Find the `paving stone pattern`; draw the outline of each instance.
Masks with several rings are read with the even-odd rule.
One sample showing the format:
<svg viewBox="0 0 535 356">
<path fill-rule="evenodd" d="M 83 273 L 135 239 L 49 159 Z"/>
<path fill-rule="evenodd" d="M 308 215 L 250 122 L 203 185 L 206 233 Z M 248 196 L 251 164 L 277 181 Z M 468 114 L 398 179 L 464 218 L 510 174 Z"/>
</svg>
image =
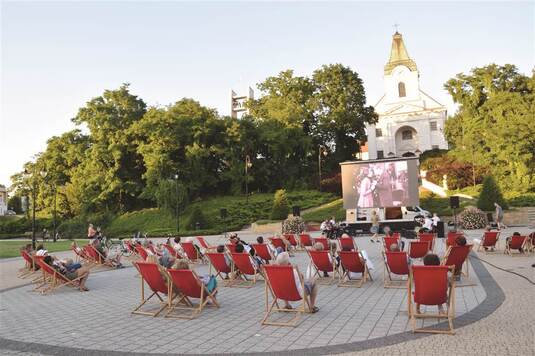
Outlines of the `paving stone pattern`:
<svg viewBox="0 0 535 356">
<path fill-rule="evenodd" d="M 374 281 L 366 283 L 362 288 L 341 288 L 334 285 L 320 286 L 317 304 L 321 310 L 315 314 L 307 314 L 297 328 L 266 326 L 260 324 L 264 311 L 264 281 L 249 289 L 220 287 L 218 297 L 221 309 L 206 309 L 196 320 L 177 320 L 134 315 L 129 312 L 140 302 L 140 280 L 134 268 L 92 274 L 87 285 L 91 292 L 83 293 L 70 289 L 64 289 L 45 297 L 32 292 L 30 285 L 10 290 L 0 294 L 0 347 L 20 350 L 21 342 L 38 345 L 27 349 L 37 351 L 40 344 L 50 345 L 49 354 L 60 354 L 63 347 L 67 353 L 78 347 L 82 353 L 92 350 L 106 354 L 110 352 L 163 353 L 249 353 L 308 350 L 304 353 L 328 353 L 328 347 L 333 346 L 332 352 L 349 351 L 336 346 L 361 342 L 363 348 L 385 345 L 381 340 L 390 337 L 390 342 L 422 337 L 408 332 L 410 328 L 407 315 L 406 290 L 384 289 L 382 280 L 383 266 L 379 243 L 371 244 L 367 238 L 359 238 L 356 243 L 367 251 L 375 266 L 372 274 Z M 471 278 L 477 286 L 456 289 L 456 312 L 459 317 L 476 308 L 488 297 L 472 267 Z M 301 252 L 291 259 L 303 272 L 308 264 L 307 255 Z M 203 265 L 194 267 L 199 274 L 208 273 L 208 267 Z M 436 323 L 436 319 L 427 319 L 425 325 Z M 442 254 L 444 246 L 442 242 L 436 245 Z M 405 335 L 397 340 L 395 335 Z"/>
</svg>

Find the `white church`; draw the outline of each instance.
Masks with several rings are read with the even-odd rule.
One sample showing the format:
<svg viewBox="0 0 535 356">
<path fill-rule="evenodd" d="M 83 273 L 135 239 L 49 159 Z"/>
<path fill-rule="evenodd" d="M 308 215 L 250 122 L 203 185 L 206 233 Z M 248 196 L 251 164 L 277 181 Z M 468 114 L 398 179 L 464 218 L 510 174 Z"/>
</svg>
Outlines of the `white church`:
<svg viewBox="0 0 535 356">
<path fill-rule="evenodd" d="M 368 143 L 362 148 L 362 159 L 374 159 L 408 156 L 417 156 L 426 150 L 448 148 L 443 132 L 447 114 L 446 107 L 421 90 L 419 82 L 419 73 L 416 63 L 409 56 L 401 34 L 396 31 L 393 37 L 390 59 L 384 68 L 384 81 L 385 93 L 375 106 L 375 111 L 379 115 L 378 122 L 374 125 L 368 125 L 367 130 Z"/>
</svg>

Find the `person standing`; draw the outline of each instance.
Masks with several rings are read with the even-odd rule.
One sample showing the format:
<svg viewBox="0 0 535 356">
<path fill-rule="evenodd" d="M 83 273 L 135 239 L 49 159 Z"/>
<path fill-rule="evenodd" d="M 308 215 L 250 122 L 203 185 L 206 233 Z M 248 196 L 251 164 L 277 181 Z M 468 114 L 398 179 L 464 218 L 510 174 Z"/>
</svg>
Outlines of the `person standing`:
<svg viewBox="0 0 535 356">
<path fill-rule="evenodd" d="M 379 232 L 379 217 L 376 211 L 374 210 L 372 211 L 371 220 L 372 225 L 369 231 L 373 233 L 373 235 L 370 241 L 373 242 L 379 242 L 378 234 Z"/>
<path fill-rule="evenodd" d="M 440 222 L 440 218 L 438 217 L 437 213 L 433 213 L 432 222 L 433 232 L 437 232 L 438 226 L 438 222 Z"/>
<path fill-rule="evenodd" d="M 504 215 L 502 207 L 497 203 L 495 202 L 494 204 L 496 209 L 495 212 L 495 218 L 498 230 L 499 230 L 503 227 L 504 229 L 505 227 L 503 224 L 503 219 Z"/>
</svg>

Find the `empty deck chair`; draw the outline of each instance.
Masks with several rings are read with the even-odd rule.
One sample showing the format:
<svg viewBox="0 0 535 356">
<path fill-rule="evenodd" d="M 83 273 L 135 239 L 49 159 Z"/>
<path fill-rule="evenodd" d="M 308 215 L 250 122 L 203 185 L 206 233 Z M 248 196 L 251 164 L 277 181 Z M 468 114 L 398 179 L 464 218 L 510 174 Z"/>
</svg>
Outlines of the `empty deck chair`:
<svg viewBox="0 0 535 356">
<path fill-rule="evenodd" d="M 490 252 L 490 250 L 497 250 L 497 243 L 499 239 L 500 233 L 499 231 L 485 231 L 482 238 L 477 250 L 478 252 L 481 251 Z"/>
<path fill-rule="evenodd" d="M 180 296 L 177 297 L 175 302 L 171 302 L 169 305 L 169 309 L 165 316 L 167 318 L 175 318 L 194 319 L 199 315 L 206 306 L 220 307 L 216 298 L 217 288 L 215 288 L 210 292 L 194 271 L 188 269 L 186 270 L 182 270 L 168 269 L 167 271 L 170 277 L 170 281 L 176 289 L 180 291 Z M 194 298 L 199 300 L 197 306 L 190 300 Z M 187 314 L 175 313 L 179 311 L 187 311 Z M 211 305 L 207 303 L 211 301 Z"/>
<path fill-rule="evenodd" d="M 410 272 L 410 280 L 408 284 L 408 310 L 413 332 L 444 333 L 449 334 L 454 334 L 453 319 L 455 315 L 455 282 L 452 274 L 450 278 L 447 273 L 454 270 L 447 266 L 422 266 L 412 266 Z M 416 323 L 416 318 L 444 318 L 448 320 L 449 329 L 417 328 Z M 434 313 L 418 313 L 413 303 L 423 306 L 435 306 L 443 304 L 447 305 L 446 314 Z"/>
<path fill-rule="evenodd" d="M 132 312 L 132 314 L 136 314 L 147 315 L 155 317 L 159 315 L 162 311 L 168 307 L 174 297 L 172 290 L 169 286 L 168 280 L 164 279 L 161 274 L 158 265 L 154 263 L 139 261 L 134 262 L 140 274 L 141 278 L 141 303 Z M 154 297 L 158 298 L 157 307 L 158 309 L 152 311 L 146 309 L 142 310 L 142 307 Z M 147 299 L 145 297 L 145 283 L 147 284 L 152 292 Z"/>
<path fill-rule="evenodd" d="M 348 249 L 351 251 L 357 250 L 356 249 L 356 247 L 354 241 L 352 237 L 340 237 L 339 240 L 340 246 L 340 250 Z"/>
<path fill-rule="evenodd" d="M 384 265 L 384 272 L 383 276 L 384 284 L 384 288 L 397 288 L 404 289 L 409 279 L 409 269 L 408 256 L 406 252 L 399 252 L 383 251 Z M 393 278 L 394 275 L 401 278 Z M 407 279 L 403 280 L 404 275 Z"/>
<path fill-rule="evenodd" d="M 212 270 L 216 271 L 216 278 L 219 277 L 223 281 L 224 285 L 228 285 L 230 281 L 228 277 L 232 271 L 232 261 L 230 261 L 230 265 L 227 264 L 227 260 L 225 257 L 225 253 L 211 252 L 207 252 L 206 255 L 210 263 L 210 270 L 209 274 L 212 275 Z M 222 276 L 222 273 L 224 273 L 228 276 L 226 278 Z"/>
<path fill-rule="evenodd" d="M 330 284 L 335 282 L 335 278 L 337 274 L 339 275 L 337 267 L 334 259 L 330 254 L 330 250 L 322 250 L 318 251 L 312 250 L 307 250 L 312 262 L 313 269 L 313 273 L 318 276 L 318 283 L 325 284 Z M 320 272 L 332 273 L 332 277 L 324 277 Z"/>
<path fill-rule="evenodd" d="M 268 264 L 273 258 L 272 254 L 271 254 L 269 245 L 267 244 L 252 244 L 252 249 L 253 247 L 255 251 L 257 256 L 259 257 Z"/>
<path fill-rule="evenodd" d="M 434 246 L 435 236 L 433 233 L 420 233 L 418 236 L 419 240 L 429 242 L 429 251 L 433 251 L 434 250 Z"/>
<path fill-rule="evenodd" d="M 201 247 L 207 250 L 213 249 L 215 247 L 213 246 L 209 245 L 206 241 L 204 237 L 200 236 L 198 236 L 197 239 L 198 240 Z"/>
<path fill-rule="evenodd" d="M 301 248 L 304 249 L 304 248 L 312 246 L 312 240 L 310 235 L 308 234 L 300 234 L 299 237 L 299 243 Z"/>
<path fill-rule="evenodd" d="M 423 258 L 428 252 L 429 250 L 429 242 L 425 241 L 421 241 L 415 240 L 417 241 L 410 241 L 409 246 L 409 257 L 415 259 Z"/>
<path fill-rule="evenodd" d="M 359 251 L 340 251 L 339 253 L 341 266 L 343 267 L 343 271 L 340 275 L 340 279 L 338 285 L 340 287 L 361 287 L 367 280 L 369 272 L 364 258 Z M 357 273 L 361 274 L 361 278 L 357 279 L 351 276 L 352 273 Z"/>
<path fill-rule="evenodd" d="M 505 248 L 504 253 L 512 256 L 516 256 L 523 255 L 527 250 L 528 240 L 527 236 L 517 236 L 513 235 L 506 243 L 506 247 Z M 518 253 L 513 253 L 512 251 L 517 249 Z"/>
<path fill-rule="evenodd" d="M 265 315 L 261 323 L 263 325 L 288 326 L 295 327 L 298 323 L 302 314 L 310 310 L 307 300 L 304 296 L 304 282 L 301 278 L 297 266 L 287 265 L 264 265 L 263 268 L 266 281 L 265 286 L 265 292 L 266 310 Z M 294 317 L 288 321 L 284 321 L 271 320 L 273 315 L 278 312 L 289 313 L 295 313 Z M 296 308 L 292 309 L 284 309 L 279 307 L 279 301 L 300 302 L 302 303 Z M 296 287 L 299 282 L 300 288 Z M 270 296 L 272 300 L 269 302 Z"/>
<path fill-rule="evenodd" d="M 256 284 L 257 279 L 257 275 L 262 275 L 260 270 L 259 270 L 254 262 L 253 262 L 249 253 L 244 252 L 242 253 L 232 253 L 231 255 L 233 263 L 233 273 L 234 277 L 228 286 L 235 287 L 239 287 L 250 288 Z M 252 280 L 247 279 L 247 276 L 252 276 Z"/>
</svg>

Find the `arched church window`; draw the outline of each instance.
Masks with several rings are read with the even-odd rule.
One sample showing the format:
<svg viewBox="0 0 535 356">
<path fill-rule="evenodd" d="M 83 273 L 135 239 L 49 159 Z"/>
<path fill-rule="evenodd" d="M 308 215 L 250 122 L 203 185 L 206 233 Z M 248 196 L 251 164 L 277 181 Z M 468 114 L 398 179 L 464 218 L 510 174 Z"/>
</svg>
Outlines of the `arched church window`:
<svg viewBox="0 0 535 356">
<path fill-rule="evenodd" d="M 402 131 L 402 140 L 412 140 L 413 136 L 413 134 L 412 130 L 408 129 Z"/>
<path fill-rule="evenodd" d="M 403 82 L 399 82 L 398 85 L 398 89 L 399 97 L 404 97 L 406 96 L 406 92 L 405 85 Z"/>
</svg>

